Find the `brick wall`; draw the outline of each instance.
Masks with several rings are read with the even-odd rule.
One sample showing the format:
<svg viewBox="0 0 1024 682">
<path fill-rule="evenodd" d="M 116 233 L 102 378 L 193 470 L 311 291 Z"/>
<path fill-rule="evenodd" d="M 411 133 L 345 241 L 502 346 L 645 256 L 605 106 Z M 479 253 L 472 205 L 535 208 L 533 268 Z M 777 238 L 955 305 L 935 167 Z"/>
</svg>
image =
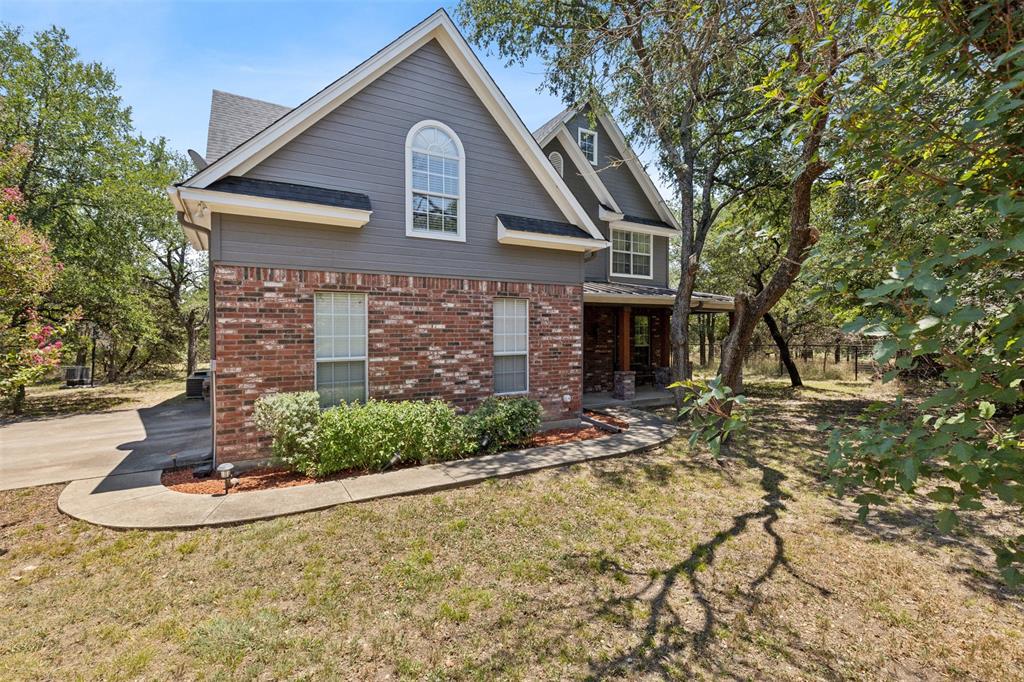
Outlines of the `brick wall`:
<svg viewBox="0 0 1024 682">
<path fill-rule="evenodd" d="M 329 272 L 217 265 L 214 269 L 215 302 L 216 398 L 217 453 L 220 462 L 267 457 L 268 443 L 251 422 L 252 405 L 259 396 L 272 392 L 314 390 L 313 304 L 315 291 L 344 291 L 368 294 L 369 396 L 382 399 L 410 399 L 443 398 L 466 410 L 493 393 L 492 318 L 494 297 L 509 296 L 529 299 L 530 346 L 529 367 L 530 396 L 543 404 L 547 420 L 575 418 L 581 407 L 582 357 L 582 288 L 578 286 L 448 278 Z"/>
<path fill-rule="evenodd" d="M 605 306 L 586 305 L 584 309 L 584 345 L 586 352 L 584 359 L 584 375 L 583 384 L 585 392 L 612 392 L 615 364 L 616 338 L 618 308 Z"/>
</svg>

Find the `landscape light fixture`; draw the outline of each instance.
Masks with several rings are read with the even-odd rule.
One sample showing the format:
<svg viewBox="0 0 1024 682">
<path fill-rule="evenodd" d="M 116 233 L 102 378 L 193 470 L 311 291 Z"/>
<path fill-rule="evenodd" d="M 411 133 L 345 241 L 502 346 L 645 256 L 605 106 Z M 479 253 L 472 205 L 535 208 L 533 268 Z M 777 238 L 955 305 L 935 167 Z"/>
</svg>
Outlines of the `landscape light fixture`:
<svg viewBox="0 0 1024 682">
<path fill-rule="evenodd" d="M 232 474 L 234 469 L 234 465 L 230 463 L 225 463 L 218 465 L 217 470 L 219 476 L 224 482 L 224 494 L 227 495 L 232 482 Z"/>
</svg>

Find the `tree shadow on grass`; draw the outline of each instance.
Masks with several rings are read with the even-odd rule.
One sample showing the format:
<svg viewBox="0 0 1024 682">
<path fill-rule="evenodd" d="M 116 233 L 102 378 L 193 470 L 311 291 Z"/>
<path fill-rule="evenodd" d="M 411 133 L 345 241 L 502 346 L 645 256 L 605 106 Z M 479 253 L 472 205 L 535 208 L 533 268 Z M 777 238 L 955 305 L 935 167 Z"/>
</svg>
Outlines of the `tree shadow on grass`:
<svg viewBox="0 0 1024 682">
<path fill-rule="evenodd" d="M 740 456 L 741 463 L 760 472 L 761 504 L 757 509 L 734 516 L 729 526 L 719 531 L 708 540 L 692 547 L 688 556 L 665 569 L 652 573 L 642 573 L 629 570 L 607 555 L 571 557 L 595 565 L 598 571 L 615 573 L 643 580 L 642 586 L 627 595 L 606 600 L 597 608 L 597 617 L 637 630 L 639 642 L 607 660 L 590 660 L 590 674 L 593 679 L 613 678 L 634 673 L 655 674 L 666 679 L 697 673 L 694 662 L 706 671 L 713 657 L 707 655 L 719 622 L 711 597 L 699 574 L 715 563 L 718 550 L 728 541 L 741 535 L 752 525 L 758 525 L 772 539 L 772 556 L 766 568 L 749 582 L 742 598 L 747 603 L 747 614 L 753 614 L 760 601 L 759 589 L 782 571 L 824 597 L 831 596 L 831 592 L 803 577 L 792 566 L 786 556 L 784 539 L 775 526 L 790 497 L 779 485 L 787 478 L 781 471 L 763 463 L 751 454 Z M 673 604 L 681 586 L 699 607 L 699 625 L 694 631 Z M 813 661 L 799 661 L 784 651 L 783 655 L 791 658 L 790 664 L 799 667 L 809 666 L 815 674 L 834 671 L 826 658 L 812 652 L 805 652 Z M 716 675 L 744 677 L 749 671 L 728 670 L 724 661 L 711 665 Z M 647 611 L 642 623 L 634 623 L 633 613 Z"/>
</svg>

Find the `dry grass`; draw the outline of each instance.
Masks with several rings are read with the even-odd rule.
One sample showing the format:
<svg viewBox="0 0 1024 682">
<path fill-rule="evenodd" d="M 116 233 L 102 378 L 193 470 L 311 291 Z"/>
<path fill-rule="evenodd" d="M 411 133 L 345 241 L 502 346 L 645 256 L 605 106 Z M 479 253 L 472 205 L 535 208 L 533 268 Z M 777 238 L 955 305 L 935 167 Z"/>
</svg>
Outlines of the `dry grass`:
<svg viewBox="0 0 1024 682">
<path fill-rule="evenodd" d="M 21 416 L 0 415 L 0 424 L 29 419 L 41 419 L 122 409 L 133 409 L 152 405 L 179 395 L 184 401 L 184 380 L 180 378 L 168 379 L 148 378 L 113 384 L 103 384 L 92 387 L 65 388 L 58 380 L 30 387 L 26 390 L 26 399 Z"/>
<path fill-rule="evenodd" d="M 471 679 L 660 678 L 697 679 L 1019 679 L 1024 668 L 1024 595 L 1000 588 L 984 541 L 1002 520 L 976 516 L 974 534 L 941 535 L 919 504 L 893 510 L 865 525 L 856 524 L 852 505 L 831 499 L 818 474 L 823 439 L 813 426 L 858 408 L 863 386 L 819 384 L 797 393 L 778 385 L 751 386 L 758 424 L 738 442 L 735 456 L 719 463 L 676 444 L 666 452 L 556 470 L 435 494 L 377 501 L 244 526 L 183 532 L 114 532 L 71 520 L 54 511 L 57 487 L 1 493 L 0 678 L 209 679 L 344 678 Z"/>
</svg>

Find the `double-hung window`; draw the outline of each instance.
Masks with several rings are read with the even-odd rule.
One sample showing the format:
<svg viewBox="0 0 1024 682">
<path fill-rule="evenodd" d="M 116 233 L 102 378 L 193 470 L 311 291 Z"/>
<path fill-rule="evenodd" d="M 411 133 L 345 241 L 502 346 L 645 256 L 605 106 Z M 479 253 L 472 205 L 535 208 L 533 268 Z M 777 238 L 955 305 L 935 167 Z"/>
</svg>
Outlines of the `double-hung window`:
<svg viewBox="0 0 1024 682">
<path fill-rule="evenodd" d="M 614 275 L 652 279 L 652 238 L 651 234 L 612 229 L 611 267 L 612 273 Z"/>
<path fill-rule="evenodd" d="M 596 131 L 586 129 L 582 128 L 578 128 L 578 144 L 588 161 L 593 165 L 598 165 L 597 139 L 597 135 Z"/>
<path fill-rule="evenodd" d="M 321 406 L 335 405 L 343 401 L 349 402 L 366 400 L 367 394 L 367 301 L 365 294 L 334 292 L 317 292 L 315 296 L 314 314 L 315 320 L 315 387 L 320 396 Z"/>
<path fill-rule="evenodd" d="M 465 241 L 465 155 L 460 141 L 451 129 L 436 121 L 423 121 L 412 128 L 407 136 L 406 149 L 407 183 L 407 218 L 406 235 L 413 236 Z"/>
<path fill-rule="evenodd" d="M 522 393 L 528 391 L 528 303 L 527 299 L 509 298 L 495 298 L 494 303 L 494 390 L 496 394 Z"/>
</svg>

